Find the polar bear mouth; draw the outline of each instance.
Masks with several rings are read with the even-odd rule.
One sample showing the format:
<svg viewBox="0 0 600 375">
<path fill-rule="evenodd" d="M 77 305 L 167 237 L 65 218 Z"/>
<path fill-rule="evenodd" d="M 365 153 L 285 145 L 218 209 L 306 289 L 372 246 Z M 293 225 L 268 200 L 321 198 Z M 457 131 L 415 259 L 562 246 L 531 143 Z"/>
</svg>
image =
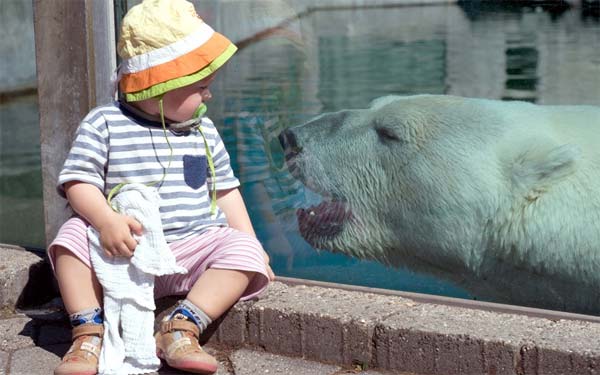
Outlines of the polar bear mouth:
<svg viewBox="0 0 600 375">
<path fill-rule="evenodd" d="M 317 205 L 298 209 L 296 213 L 298 220 L 300 234 L 313 246 L 318 245 L 321 241 L 335 237 L 341 233 L 345 224 L 351 220 L 353 216 L 351 211 L 345 202 L 338 200 L 326 200 Z"/>
</svg>

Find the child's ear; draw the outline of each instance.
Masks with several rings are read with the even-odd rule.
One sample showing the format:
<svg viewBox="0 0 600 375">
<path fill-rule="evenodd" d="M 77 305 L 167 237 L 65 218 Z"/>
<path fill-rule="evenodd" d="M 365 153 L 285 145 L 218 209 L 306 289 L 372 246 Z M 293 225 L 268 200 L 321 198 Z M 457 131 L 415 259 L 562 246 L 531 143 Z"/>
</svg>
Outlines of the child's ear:
<svg viewBox="0 0 600 375">
<path fill-rule="evenodd" d="M 513 161 L 511 177 L 512 186 L 514 192 L 530 200 L 535 200 L 552 187 L 564 180 L 576 171 L 578 162 L 582 156 L 582 152 L 579 146 L 570 144 L 557 145 L 555 144 L 544 144 L 536 142 L 530 146 Z"/>
</svg>

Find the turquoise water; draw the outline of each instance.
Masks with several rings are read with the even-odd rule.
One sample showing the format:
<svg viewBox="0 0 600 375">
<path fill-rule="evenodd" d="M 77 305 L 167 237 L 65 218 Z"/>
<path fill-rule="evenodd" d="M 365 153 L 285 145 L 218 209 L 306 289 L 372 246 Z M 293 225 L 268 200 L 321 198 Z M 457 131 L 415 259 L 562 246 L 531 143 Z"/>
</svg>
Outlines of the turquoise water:
<svg viewBox="0 0 600 375">
<path fill-rule="evenodd" d="M 468 8 L 456 6 L 429 6 L 312 12 L 284 27 L 286 33 L 276 33 L 246 46 L 224 70 L 213 90 L 214 99 L 208 113 L 218 125 L 229 151 L 235 171 L 242 183 L 241 189 L 258 236 L 271 256 L 274 270 L 278 275 L 468 298 L 472 298 L 468 293 L 444 281 L 405 270 L 391 269 L 380 264 L 313 249 L 298 234 L 295 211 L 319 200 L 287 172 L 277 137 L 284 128 L 301 123 L 321 112 L 366 107 L 370 101 L 382 95 L 430 93 L 526 100 L 543 104 L 600 104 L 600 29 L 597 18 L 589 17 L 578 9 L 555 13 L 539 8 Z M 37 106 L 35 97 L 24 97 L 0 105 L 0 242 L 40 247 L 44 247 Z"/>
</svg>

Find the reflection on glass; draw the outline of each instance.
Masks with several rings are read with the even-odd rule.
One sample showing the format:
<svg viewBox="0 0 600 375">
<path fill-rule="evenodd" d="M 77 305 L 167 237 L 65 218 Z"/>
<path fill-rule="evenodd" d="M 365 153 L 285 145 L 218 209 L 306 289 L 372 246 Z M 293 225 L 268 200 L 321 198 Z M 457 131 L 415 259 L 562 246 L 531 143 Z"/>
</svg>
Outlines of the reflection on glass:
<svg viewBox="0 0 600 375">
<path fill-rule="evenodd" d="M 538 53 L 535 48 L 517 45 L 517 46 L 507 48 L 506 53 L 506 72 L 507 78 L 505 83 L 506 87 L 502 100 L 519 100 L 532 102 L 536 102 L 537 76 L 536 78 L 537 70 Z"/>
</svg>

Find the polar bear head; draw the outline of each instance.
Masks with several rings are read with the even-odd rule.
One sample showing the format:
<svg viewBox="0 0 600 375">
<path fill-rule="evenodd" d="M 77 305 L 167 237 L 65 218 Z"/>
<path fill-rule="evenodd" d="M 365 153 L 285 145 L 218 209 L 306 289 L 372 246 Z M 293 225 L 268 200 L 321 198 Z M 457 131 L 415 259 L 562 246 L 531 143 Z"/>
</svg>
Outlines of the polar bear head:
<svg viewBox="0 0 600 375">
<path fill-rule="evenodd" d="M 324 198 L 319 204 L 297 212 L 300 233 L 314 247 L 444 276 L 454 280 L 464 278 L 465 274 L 480 276 L 486 267 L 504 262 L 536 272 L 538 264 L 527 264 L 529 252 L 549 245 L 541 227 L 561 227 L 553 205 L 578 204 L 579 198 L 563 194 L 563 185 L 576 171 L 581 151 L 579 146 L 559 141 L 550 110 L 530 103 L 497 101 L 446 96 L 420 95 L 404 97 L 392 96 L 376 99 L 368 109 L 345 110 L 324 114 L 302 125 L 291 127 L 280 135 L 290 173 Z M 551 211 L 552 217 L 540 217 Z"/>
</svg>

